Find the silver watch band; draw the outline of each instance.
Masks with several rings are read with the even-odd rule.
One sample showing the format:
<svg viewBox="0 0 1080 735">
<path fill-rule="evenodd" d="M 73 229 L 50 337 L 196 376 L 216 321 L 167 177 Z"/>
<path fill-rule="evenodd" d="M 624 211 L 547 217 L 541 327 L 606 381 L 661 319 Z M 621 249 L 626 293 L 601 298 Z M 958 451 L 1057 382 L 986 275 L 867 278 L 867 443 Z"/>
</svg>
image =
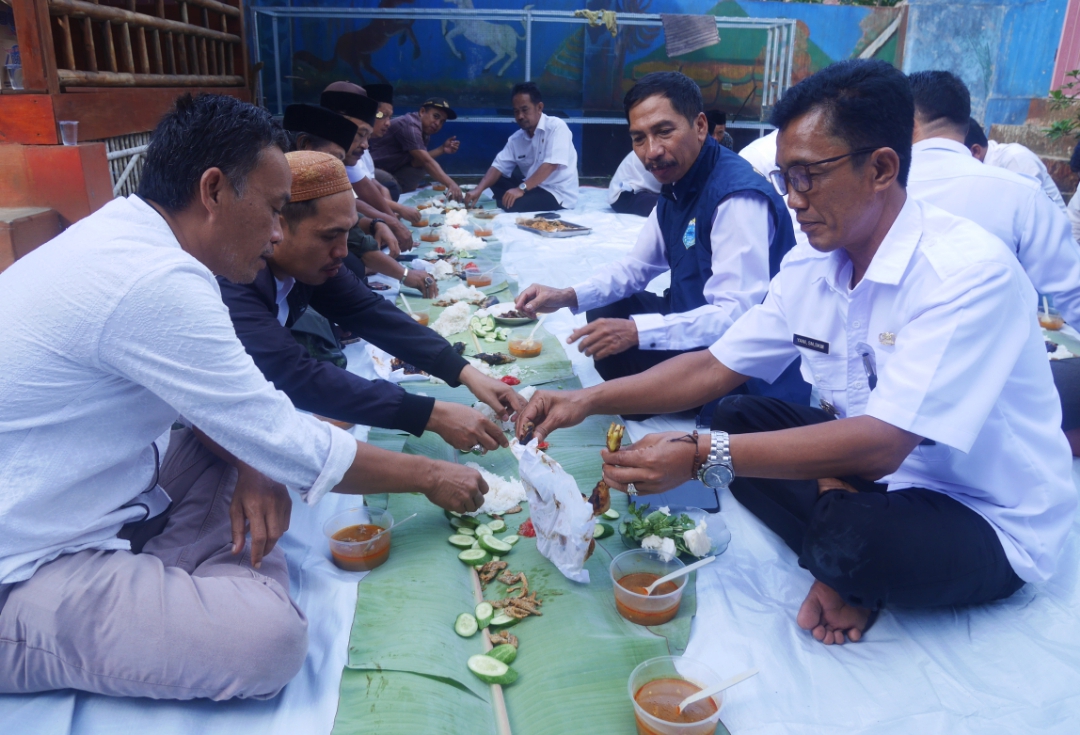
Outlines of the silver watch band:
<svg viewBox="0 0 1080 735">
<path fill-rule="evenodd" d="M 407 278 L 409 273 L 409 269 L 407 267 L 403 267 L 403 273 L 399 281 L 403 284 L 406 279 Z"/>
</svg>

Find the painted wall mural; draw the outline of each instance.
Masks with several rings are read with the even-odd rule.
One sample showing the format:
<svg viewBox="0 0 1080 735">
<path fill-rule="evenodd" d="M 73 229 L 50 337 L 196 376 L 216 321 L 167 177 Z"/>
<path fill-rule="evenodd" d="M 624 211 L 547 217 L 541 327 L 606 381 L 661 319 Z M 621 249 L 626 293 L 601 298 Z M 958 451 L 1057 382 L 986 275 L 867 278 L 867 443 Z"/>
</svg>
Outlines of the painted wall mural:
<svg viewBox="0 0 1080 735">
<path fill-rule="evenodd" d="M 526 31 L 520 22 L 464 19 L 299 19 L 279 23 L 280 70 L 283 102 L 314 101 L 325 84 L 340 79 L 395 84 L 401 107 L 413 107 L 434 94 L 452 97 L 456 106 L 478 115 L 507 110 L 509 89 L 525 77 Z M 707 103 L 745 119 L 760 119 L 766 35 L 765 30 L 721 29 L 719 44 L 673 58 L 667 55 L 662 27 L 620 26 L 615 37 L 603 26 L 533 21 L 531 76 L 543 89 L 547 107 L 571 114 L 620 114 L 623 93 L 642 75 L 659 70 L 680 70 L 699 82 Z M 888 40 L 874 47 L 872 56 L 900 65 L 903 45 L 894 23 L 901 9 L 858 6 L 830 6 L 742 0 L 544 0 L 543 10 L 610 10 L 620 13 L 683 13 L 746 18 L 795 18 L 798 22 L 793 75 L 795 82 L 836 60 L 860 55 L 891 28 Z M 363 7 L 520 9 L 534 6 L 524 0 L 381 0 L 358 4 Z M 276 103 L 273 45 L 267 22 L 260 25 L 261 52 L 267 68 L 262 77 L 266 98 L 273 108 Z M 358 5 L 341 0 L 320 0 L 318 7 Z"/>
</svg>

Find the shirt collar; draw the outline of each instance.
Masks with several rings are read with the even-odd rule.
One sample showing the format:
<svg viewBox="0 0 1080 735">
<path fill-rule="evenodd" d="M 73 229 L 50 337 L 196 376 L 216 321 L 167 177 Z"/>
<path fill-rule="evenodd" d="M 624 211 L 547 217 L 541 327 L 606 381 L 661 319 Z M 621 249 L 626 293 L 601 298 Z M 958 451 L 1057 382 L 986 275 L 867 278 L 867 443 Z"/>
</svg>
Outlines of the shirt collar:
<svg viewBox="0 0 1080 735">
<path fill-rule="evenodd" d="M 287 298 L 295 284 L 295 279 L 288 275 L 284 280 L 279 280 L 275 275 L 274 279 L 276 286 L 276 294 L 275 298 L 276 304 L 280 306 Z"/>
<path fill-rule="evenodd" d="M 923 229 L 921 208 L 912 197 L 908 196 L 902 208 L 879 247 L 872 260 L 863 280 L 890 285 L 898 285 L 905 272 L 921 238 Z M 841 276 L 847 272 L 846 267 L 850 261 L 848 253 L 840 248 L 830 255 L 830 265 L 824 278 L 832 289 L 840 293 L 846 293 L 848 284 L 841 282 Z"/>
<path fill-rule="evenodd" d="M 681 202 L 695 197 L 703 180 L 707 181 L 713 167 L 709 164 L 714 158 L 710 149 L 710 143 L 718 149 L 719 145 L 709 135 L 705 141 L 694 164 L 682 178 L 672 183 L 663 185 L 661 191 L 662 196 L 671 200 Z"/>
<path fill-rule="evenodd" d="M 971 151 L 962 143 L 951 139 L 940 137 L 934 137 L 925 139 L 913 144 L 912 149 L 913 155 L 919 152 L 931 150 L 943 150 L 952 153 L 956 153 L 972 157 Z"/>
</svg>

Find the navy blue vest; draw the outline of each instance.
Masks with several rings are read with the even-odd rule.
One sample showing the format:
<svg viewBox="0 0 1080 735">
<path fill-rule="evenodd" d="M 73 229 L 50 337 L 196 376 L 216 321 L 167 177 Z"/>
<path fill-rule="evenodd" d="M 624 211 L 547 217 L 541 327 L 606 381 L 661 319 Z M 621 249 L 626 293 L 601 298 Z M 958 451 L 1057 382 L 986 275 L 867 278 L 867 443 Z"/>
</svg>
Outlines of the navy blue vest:
<svg viewBox="0 0 1080 735">
<path fill-rule="evenodd" d="M 766 196 L 774 225 L 774 234 L 769 246 L 770 279 L 778 273 L 783 256 L 796 244 L 790 215 L 785 202 L 768 180 L 755 171 L 749 163 L 733 152 L 721 146 L 711 136 L 706 139 L 698 158 L 685 176 L 673 184 L 663 185 L 656 211 L 671 272 L 671 284 L 668 296 L 671 314 L 690 311 L 706 304 L 704 288 L 712 273 L 712 224 L 718 206 L 726 197 L 739 192 L 754 191 Z M 810 389 L 800 376 L 798 359 L 772 385 L 754 378 L 747 382 L 745 391 L 751 394 L 769 396 L 803 404 L 808 402 Z"/>
<path fill-rule="evenodd" d="M 667 259 L 671 270 L 670 307 L 673 313 L 686 312 L 705 305 L 704 288 L 712 273 L 712 254 L 711 229 L 716 210 L 723 199 L 735 193 L 749 191 L 758 192 L 767 198 L 774 225 L 774 236 L 769 245 L 770 278 L 776 275 L 783 257 L 796 244 L 793 228 L 786 204 L 769 181 L 755 171 L 747 161 L 707 137 L 697 160 L 684 177 L 673 184 L 664 185 L 657 207 L 657 217 L 665 245 Z"/>
</svg>

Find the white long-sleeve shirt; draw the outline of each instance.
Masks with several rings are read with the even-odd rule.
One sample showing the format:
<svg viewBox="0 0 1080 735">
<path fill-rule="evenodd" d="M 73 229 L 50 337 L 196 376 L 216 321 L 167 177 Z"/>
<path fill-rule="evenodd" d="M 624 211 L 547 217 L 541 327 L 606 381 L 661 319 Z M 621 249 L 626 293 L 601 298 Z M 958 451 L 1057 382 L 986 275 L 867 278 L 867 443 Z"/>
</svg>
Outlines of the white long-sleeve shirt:
<svg viewBox="0 0 1080 735">
<path fill-rule="evenodd" d="M 1080 241 L 1080 195 L 1080 191 L 1073 194 L 1068 204 L 1067 213 L 1070 220 L 1074 240 Z"/>
<path fill-rule="evenodd" d="M 531 177 L 542 164 L 549 163 L 557 166 L 539 186 L 553 195 L 563 208 L 572 208 L 576 205 L 578 194 L 577 154 L 569 127 L 560 119 L 542 113 L 538 124 L 531 137 L 523 130 L 519 130 L 510 136 L 506 144 L 491 165 L 506 177 L 512 176 L 515 168 L 520 167 L 526 180 Z"/>
<path fill-rule="evenodd" d="M 949 495 L 990 522 L 1014 571 L 1025 581 L 1044 581 L 1053 574 L 1072 527 L 1078 496 L 1071 477 L 1071 454 L 1060 427 L 1061 411 L 1035 314 L 1037 297 L 1017 261 L 1000 240 L 971 222 L 909 197 L 859 283 L 851 289 L 852 263 L 843 249 L 824 254 L 810 249 L 791 250 L 762 304 L 753 308 L 709 350 L 721 363 L 737 372 L 770 381 L 800 357 L 802 374 L 844 418 L 867 415 L 937 443 L 917 446 L 892 474 L 882 479 L 890 491 L 923 487 Z M 876 371 L 875 388 L 867 376 L 867 358 Z"/>
<path fill-rule="evenodd" d="M 355 459 L 356 441 L 344 431 L 296 411 L 287 397 L 267 382 L 239 341 L 212 272 L 182 249 L 165 220 L 143 200 L 135 196 L 114 200 L 0 273 L 0 277 L 0 386 L 0 585 L 25 580 L 44 562 L 86 549 L 127 549 L 128 542 L 115 537 L 123 524 L 144 518 L 144 509 L 124 506 L 151 486 L 155 473 L 154 441 L 162 439 L 181 414 L 233 455 L 314 502 L 336 485 Z"/>
<path fill-rule="evenodd" d="M 1032 151 L 1023 145 L 1016 143 L 1003 144 L 996 141 L 989 141 L 987 151 L 983 162 L 988 165 L 996 166 L 1037 179 L 1040 185 L 1049 198 L 1064 211 L 1066 206 L 1059 188 L 1050 175 L 1047 168 L 1040 158 Z"/>
<path fill-rule="evenodd" d="M 646 169 L 635 151 L 630 151 L 620 164 L 610 182 L 608 197 L 609 204 L 614 204 L 622 193 L 645 191 L 659 193 L 662 187 L 653 174 Z"/>
<path fill-rule="evenodd" d="M 645 350 L 686 350 L 711 344 L 753 305 L 760 303 L 769 286 L 769 248 L 775 229 L 766 197 L 756 192 L 741 192 L 727 198 L 718 206 L 711 225 L 712 275 L 705 284 L 704 293 L 707 304 L 687 312 L 668 314 L 639 314 L 632 317 L 638 330 L 639 348 Z M 574 286 L 578 304 L 577 313 L 609 304 L 644 290 L 652 279 L 670 269 L 655 209 L 648 218 L 631 253 L 588 280 Z"/>
<path fill-rule="evenodd" d="M 1042 191 L 1037 180 L 1001 168 L 980 163 L 961 142 L 936 137 L 914 143 L 912 150 L 912 161 L 907 188 L 909 195 L 974 222 L 1004 241 L 1014 252 L 1037 290 L 1053 297 L 1054 303 L 1067 322 L 1080 325 L 1080 247 L 1073 238 L 1069 219 Z"/>
</svg>

